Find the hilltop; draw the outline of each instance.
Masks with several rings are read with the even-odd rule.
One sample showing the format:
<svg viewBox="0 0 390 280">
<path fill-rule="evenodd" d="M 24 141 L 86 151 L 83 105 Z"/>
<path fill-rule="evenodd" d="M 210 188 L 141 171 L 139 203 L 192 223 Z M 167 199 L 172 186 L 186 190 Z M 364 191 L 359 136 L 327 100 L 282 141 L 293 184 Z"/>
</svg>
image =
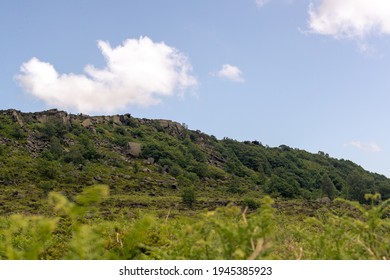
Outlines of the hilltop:
<svg viewBox="0 0 390 280">
<path fill-rule="evenodd" d="M 365 203 L 364 194 L 379 192 L 384 200 L 390 197 L 390 180 L 384 176 L 366 171 L 352 161 L 336 159 L 321 151 L 316 154 L 283 145 L 273 148 L 264 145 L 257 140 L 241 142 L 227 138 L 219 140 L 214 136 L 188 129 L 186 125 L 169 120 L 155 120 L 135 118 L 129 114 L 109 116 L 90 116 L 81 114 L 75 115 L 54 109 L 46 111 L 33 113 L 25 113 L 15 110 L 0 110 L 0 186 L 2 190 L 2 214 L 20 210 L 29 212 L 43 211 L 40 207 L 40 202 L 49 191 L 56 190 L 70 195 L 79 192 L 84 186 L 96 184 L 107 184 L 110 188 L 111 193 L 118 196 L 127 195 L 127 198 L 116 203 L 138 207 L 162 207 L 175 205 L 175 200 L 164 201 L 162 197 L 179 197 L 179 191 L 189 187 L 202 194 L 201 207 L 211 207 L 225 204 L 232 201 L 239 203 L 268 194 L 273 197 L 289 199 L 302 198 L 308 201 L 333 200 L 336 196 Z M 24 205 L 19 207 L 17 201 Z"/>
</svg>

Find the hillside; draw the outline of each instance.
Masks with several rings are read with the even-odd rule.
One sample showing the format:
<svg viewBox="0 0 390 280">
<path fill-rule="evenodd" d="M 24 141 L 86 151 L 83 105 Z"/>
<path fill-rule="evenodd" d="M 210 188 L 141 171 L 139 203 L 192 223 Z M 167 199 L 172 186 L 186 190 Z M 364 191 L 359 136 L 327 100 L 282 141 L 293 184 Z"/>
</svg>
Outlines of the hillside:
<svg viewBox="0 0 390 280">
<path fill-rule="evenodd" d="M 139 202 L 135 201 L 127 202 L 134 206 L 147 207 L 154 203 L 156 207 L 163 204 L 157 198 L 165 196 L 178 196 L 178 190 L 189 187 L 205 194 L 204 206 L 209 207 L 222 205 L 233 199 L 241 201 L 246 197 L 259 197 L 266 194 L 276 197 L 316 200 L 325 197 L 332 199 L 338 197 L 365 202 L 363 194 L 379 192 L 384 200 L 390 197 L 390 180 L 383 176 L 371 173 L 350 161 L 331 158 L 324 151 L 315 154 L 283 145 L 276 148 L 271 148 L 256 141 L 239 142 L 228 138 L 218 140 L 214 137 L 198 131 L 189 130 L 186 125 L 167 120 L 154 120 L 133 118 L 130 114 L 110 116 L 100 116 L 74 115 L 55 110 L 33 113 L 24 113 L 14 110 L 0 111 L 0 181 L 2 206 L 1 213 L 13 212 L 18 207 L 16 201 L 27 204 L 32 212 L 39 210 L 38 201 L 53 190 L 60 190 L 70 195 L 79 192 L 83 186 L 98 184 L 107 184 L 112 194 L 143 194 L 153 200 Z M 25 197 L 35 198 L 31 201 L 25 201 Z M 6 200 L 11 196 L 13 201 Z"/>
<path fill-rule="evenodd" d="M 140 119 L 128 115 L 100 116 L 72 115 L 56 110 L 25 114 L 15 110 L 0 111 L 0 259 L 265 259 L 388 259 L 390 255 L 389 229 L 390 181 L 386 177 L 368 172 L 350 161 L 333 159 L 323 152 L 315 154 L 285 146 L 270 148 L 257 141 L 240 142 L 227 138 L 220 140 L 172 121 Z M 382 195 L 382 201 L 378 194 L 367 196 L 370 201 L 365 200 L 364 194 L 378 192 Z M 365 205 L 341 198 L 359 201 Z"/>
</svg>

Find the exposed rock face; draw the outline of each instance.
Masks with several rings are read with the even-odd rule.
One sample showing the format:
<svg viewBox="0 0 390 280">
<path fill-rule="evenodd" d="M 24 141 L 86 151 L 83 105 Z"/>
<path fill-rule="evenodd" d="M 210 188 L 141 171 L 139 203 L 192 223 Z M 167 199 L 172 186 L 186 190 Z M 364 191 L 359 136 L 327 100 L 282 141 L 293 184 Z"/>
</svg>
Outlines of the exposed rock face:
<svg viewBox="0 0 390 280">
<path fill-rule="evenodd" d="M 12 113 L 12 115 L 14 122 L 18 123 L 19 125 L 23 127 L 24 125 L 23 118 L 19 111 L 13 110 Z"/>
<path fill-rule="evenodd" d="M 138 119 L 133 117 L 129 114 L 109 116 L 91 116 L 80 114 L 75 115 L 54 109 L 33 113 L 23 113 L 13 109 L 1 111 L 4 114 L 10 115 L 15 122 L 22 126 L 26 123 L 34 120 L 40 123 L 45 123 L 54 118 L 61 120 L 64 124 L 68 126 L 76 124 L 80 124 L 84 127 L 90 129 L 97 124 L 112 124 L 120 126 L 123 125 L 128 125 L 133 127 L 139 124 L 146 124 L 164 129 L 173 136 L 180 136 L 187 129 L 179 123 L 169 120 L 165 120 L 161 119 L 157 120 L 144 119 Z"/>
<path fill-rule="evenodd" d="M 112 120 L 114 124 L 118 125 L 122 125 L 121 119 L 119 115 L 116 115 L 112 117 Z"/>
<path fill-rule="evenodd" d="M 132 122 L 137 122 L 137 119 L 133 118 L 132 118 L 130 114 L 121 115 L 107 116 L 90 116 L 82 114 L 78 114 L 80 115 L 69 115 L 71 116 L 70 120 L 72 124 L 79 123 L 83 126 L 90 129 L 93 126 L 97 124 L 112 124 L 116 126 L 127 125 Z"/>
<path fill-rule="evenodd" d="M 14 109 L 10 109 L 8 110 L 0 111 L 3 115 L 7 115 L 11 116 L 13 121 L 21 126 L 25 125 L 24 124 L 24 121 L 22 113 L 19 111 Z"/>
<path fill-rule="evenodd" d="M 26 143 L 26 147 L 29 152 L 33 154 L 37 154 L 40 153 L 46 149 L 50 146 L 48 142 L 41 139 L 40 138 L 37 134 L 33 132 L 28 135 Z"/>
<path fill-rule="evenodd" d="M 126 146 L 127 153 L 132 156 L 135 157 L 140 157 L 141 155 L 141 144 L 139 143 L 132 142 L 128 142 Z"/>
<path fill-rule="evenodd" d="M 81 124 L 83 127 L 88 128 L 92 126 L 93 126 L 92 120 L 89 118 L 88 118 L 84 120 Z"/>
<path fill-rule="evenodd" d="M 101 124 L 108 124 L 116 126 L 122 126 L 137 127 L 142 124 L 148 125 L 157 132 L 163 130 L 167 133 L 175 137 L 183 137 L 186 132 L 186 127 L 174 121 L 161 119 L 157 120 L 145 119 L 147 118 L 140 119 L 134 118 L 129 114 L 109 116 L 92 116 L 81 114 L 71 114 L 55 109 L 32 113 L 23 113 L 13 109 L 0 111 L 0 113 L 10 116 L 14 122 L 19 124 L 22 128 L 26 123 L 35 122 L 44 124 L 54 119 L 59 120 L 68 127 L 80 125 L 96 134 L 96 125 Z M 26 146 L 30 152 L 37 153 L 47 148 L 48 145 L 39 139 L 39 135 L 32 134 L 28 137 Z M 141 143 L 129 142 L 121 151 L 124 156 L 139 157 L 141 156 Z M 154 159 L 150 158 L 148 161 L 149 165 L 154 163 Z"/>
<path fill-rule="evenodd" d="M 70 125 L 70 115 L 63 111 L 59 111 L 56 109 L 52 109 L 46 111 L 29 114 L 31 116 L 41 123 L 45 123 L 51 118 L 55 118 L 61 120 L 63 124 L 67 125 L 66 126 Z"/>
<path fill-rule="evenodd" d="M 166 120 L 159 120 L 159 122 L 160 126 L 164 128 L 168 128 L 170 123 L 170 121 Z"/>
<path fill-rule="evenodd" d="M 163 129 L 166 132 L 175 137 L 178 137 L 183 136 L 186 130 L 186 128 L 182 125 L 176 122 L 169 120 L 165 120 L 161 119 L 152 121 L 153 120 L 150 120 L 142 119 L 142 123 L 154 125 L 153 124 L 159 129 Z"/>
<path fill-rule="evenodd" d="M 164 128 L 165 129 L 169 129 L 171 131 L 175 132 L 179 134 L 184 130 L 184 127 L 180 124 L 176 122 L 168 120 L 157 120 L 160 126 Z"/>
</svg>

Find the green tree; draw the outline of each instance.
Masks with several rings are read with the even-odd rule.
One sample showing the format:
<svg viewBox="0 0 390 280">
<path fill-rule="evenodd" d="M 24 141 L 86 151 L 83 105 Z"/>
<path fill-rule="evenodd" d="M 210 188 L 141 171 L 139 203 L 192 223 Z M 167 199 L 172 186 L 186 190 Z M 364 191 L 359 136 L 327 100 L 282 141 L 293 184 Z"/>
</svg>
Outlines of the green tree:
<svg viewBox="0 0 390 280">
<path fill-rule="evenodd" d="M 276 175 L 272 175 L 269 183 L 266 189 L 267 193 L 272 195 L 274 196 L 278 196 L 280 195 L 287 198 L 295 198 L 298 192 L 298 184 L 296 181 L 292 180 L 287 181 L 287 180 Z"/>
<path fill-rule="evenodd" d="M 322 177 L 321 182 L 321 186 L 322 194 L 325 195 L 332 200 L 335 198 L 337 190 L 336 189 L 332 181 L 327 174 L 324 174 Z"/>
<path fill-rule="evenodd" d="M 361 203 L 368 203 L 365 199 L 364 195 L 373 191 L 374 183 L 373 178 L 367 176 L 360 172 L 356 171 L 353 171 L 347 178 L 348 189 L 347 190 L 347 199 L 358 201 Z"/>
<path fill-rule="evenodd" d="M 60 139 L 56 137 L 52 137 L 50 140 L 50 148 L 49 150 L 52 155 L 54 159 L 58 159 L 62 157 L 64 153 L 64 150 L 61 144 L 61 143 Z"/>
</svg>

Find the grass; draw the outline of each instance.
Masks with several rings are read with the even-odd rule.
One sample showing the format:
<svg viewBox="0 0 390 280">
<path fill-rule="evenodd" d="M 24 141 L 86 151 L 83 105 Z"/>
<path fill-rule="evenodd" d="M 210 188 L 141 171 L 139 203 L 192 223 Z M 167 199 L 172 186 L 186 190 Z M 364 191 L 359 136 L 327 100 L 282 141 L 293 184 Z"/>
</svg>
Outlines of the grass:
<svg viewBox="0 0 390 280">
<path fill-rule="evenodd" d="M 369 206 L 364 207 L 357 203 L 342 200 L 326 205 L 300 200 L 282 200 L 274 201 L 267 196 L 257 199 L 258 208 L 250 210 L 243 202 L 243 207 L 232 205 L 218 207 L 217 203 L 207 211 L 204 206 L 208 203 L 212 204 L 213 200 L 203 194 L 197 201 L 195 207 L 189 207 L 182 201 L 178 191 L 171 191 L 169 195 L 161 196 L 152 196 L 141 193 L 122 195 L 116 194 L 108 196 L 109 187 L 105 186 L 97 186 L 89 188 L 84 188 L 75 196 L 68 198 L 59 193 L 49 193 L 49 200 L 44 207 L 31 205 L 31 213 L 17 203 L 11 209 L 13 213 L 20 211 L 24 215 L 16 214 L 0 217 L 0 259 L 7 259 L 388 259 L 390 255 L 390 237 L 389 202 L 376 202 Z M 35 204 L 44 203 L 43 198 Z"/>
</svg>

